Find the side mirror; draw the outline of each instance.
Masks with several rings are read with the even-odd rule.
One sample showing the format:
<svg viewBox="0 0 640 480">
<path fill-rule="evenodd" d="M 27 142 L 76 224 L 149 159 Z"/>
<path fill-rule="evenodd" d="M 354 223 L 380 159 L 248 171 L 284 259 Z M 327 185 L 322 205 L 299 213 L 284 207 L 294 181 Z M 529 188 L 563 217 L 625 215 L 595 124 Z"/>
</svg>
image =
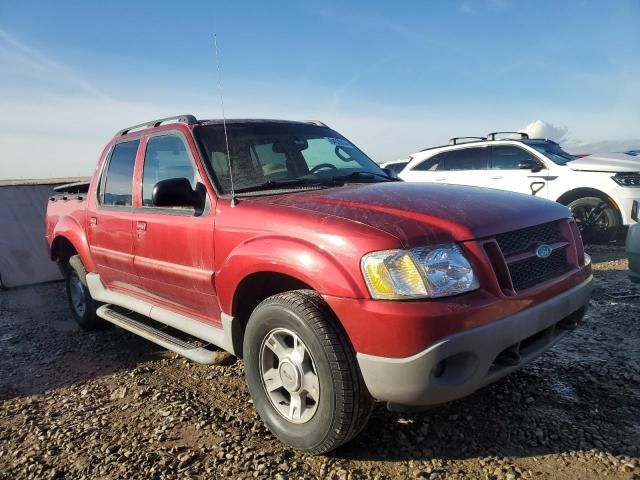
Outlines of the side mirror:
<svg viewBox="0 0 640 480">
<path fill-rule="evenodd" d="M 383 172 L 388 176 L 394 179 L 399 179 L 398 174 L 395 170 L 388 168 L 382 168 Z"/>
<path fill-rule="evenodd" d="M 203 209 L 205 196 L 202 188 L 192 189 L 190 181 L 185 178 L 173 178 L 160 181 L 154 186 L 152 196 L 152 205 L 158 207 L 192 207 L 196 209 Z"/>
<path fill-rule="evenodd" d="M 538 161 L 534 159 L 526 159 L 528 160 L 523 160 L 518 166 L 519 169 L 523 169 L 530 170 L 533 172 L 538 172 L 542 170 L 544 168 L 542 164 Z"/>
</svg>

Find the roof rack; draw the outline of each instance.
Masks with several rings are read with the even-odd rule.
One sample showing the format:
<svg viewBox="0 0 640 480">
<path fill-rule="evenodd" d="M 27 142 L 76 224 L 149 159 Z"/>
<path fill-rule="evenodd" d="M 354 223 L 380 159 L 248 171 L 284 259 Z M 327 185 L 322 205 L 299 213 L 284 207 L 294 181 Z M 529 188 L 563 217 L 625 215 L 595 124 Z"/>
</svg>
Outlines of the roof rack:
<svg viewBox="0 0 640 480">
<path fill-rule="evenodd" d="M 519 132 L 505 131 L 502 131 L 498 132 L 492 132 L 488 134 L 486 139 L 492 141 L 496 140 L 496 135 L 508 134 L 515 135 L 520 135 L 521 140 L 522 139 L 528 139 L 529 135 L 527 133 Z"/>
<path fill-rule="evenodd" d="M 318 120 L 305 120 L 304 123 L 310 124 L 323 127 L 329 127 L 325 123 Z"/>
<path fill-rule="evenodd" d="M 465 140 L 469 139 L 471 141 L 477 140 L 478 141 L 484 141 L 488 139 L 485 137 L 479 137 L 467 136 L 465 137 L 454 137 L 449 140 L 449 145 L 456 145 L 462 143 L 470 143 L 468 142 L 460 142 L 460 140 Z"/>
<path fill-rule="evenodd" d="M 181 115 L 169 117 L 158 119 L 135 125 L 125 128 L 117 132 L 115 136 L 121 136 L 126 134 L 135 129 L 144 128 L 153 128 L 158 126 L 165 122 L 170 120 L 174 120 L 178 123 L 184 123 L 188 125 L 192 125 L 198 123 L 198 121 L 196 117 L 190 114 Z"/>
</svg>

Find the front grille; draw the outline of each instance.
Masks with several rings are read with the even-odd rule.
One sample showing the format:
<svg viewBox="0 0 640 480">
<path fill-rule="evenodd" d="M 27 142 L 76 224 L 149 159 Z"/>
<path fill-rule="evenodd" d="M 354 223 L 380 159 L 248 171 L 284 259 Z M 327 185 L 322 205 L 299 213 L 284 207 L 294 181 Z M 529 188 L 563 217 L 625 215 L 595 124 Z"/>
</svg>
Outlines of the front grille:
<svg viewBox="0 0 640 480">
<path fill-rule="evenodd" d="M 495 267 L 499 283 L 505 292 L 510 292 L 526 289 L 551 278 L 561 275 L 570 269 L 567 251 L 572 242 L 572 238 L 568 238 L 560 220 L 497 235 L 494 242 L 490 242 L 485 248 Z M 539 258 L 534 250 L 541 244 L 553 245 L 555 249 L 548 258 Z M 501 256 L 494 251 L 498 248 L 503 252 Z"/>
<path fill-rule="evenodd" d="M 531 257 L 524 260 L 509 264 L 508 266 L 513 286 L 516 291 L 524 289 L 561 274 L 568 270 L 566 254 L 565 248 L 554 251 L 549 257 L 545 258 Z"/>
<path fill-rule="evenodd" d="M 501 234 L 496 236 L 496 239 L 504 256 L 506 257 L 513 254 L 525 251 L 535 244 L 544 243 L 548 244 L 560 241 L 562 241 L 562 236 L 560 230 L 560 223 L 556 221 Z"/>
</svg>

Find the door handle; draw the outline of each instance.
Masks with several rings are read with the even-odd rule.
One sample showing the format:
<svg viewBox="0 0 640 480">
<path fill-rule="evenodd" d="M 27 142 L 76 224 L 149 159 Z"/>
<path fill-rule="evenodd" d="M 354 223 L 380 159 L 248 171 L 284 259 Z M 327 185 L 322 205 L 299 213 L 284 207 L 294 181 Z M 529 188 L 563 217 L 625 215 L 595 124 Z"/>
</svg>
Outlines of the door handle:
<svg viewBox="0 0 640 480">
<path fill-rule="evenodd" d="M 504 177 L 502 176 L 491 176 L 490 179 L 501 179 Z"/>
<path fill-rule="evenodd" d="M 143 221 L 137 221 L 136 224 L 136 229 L 139 231 L 146 231 L 147 229 L 147 223 Z"/>
<path fill-rule="evenodd" d="M 438 177 L 440 178 L 435 178 L 435 181 L 445 181 L 446 179 L 446 177 Z"/>
<path fill-rule="evenodd" d="M 97 217 L 90 217 L 89 220 L 89 225 L 92 226 L 96 226 L 98 223 Z"/>
</svg>

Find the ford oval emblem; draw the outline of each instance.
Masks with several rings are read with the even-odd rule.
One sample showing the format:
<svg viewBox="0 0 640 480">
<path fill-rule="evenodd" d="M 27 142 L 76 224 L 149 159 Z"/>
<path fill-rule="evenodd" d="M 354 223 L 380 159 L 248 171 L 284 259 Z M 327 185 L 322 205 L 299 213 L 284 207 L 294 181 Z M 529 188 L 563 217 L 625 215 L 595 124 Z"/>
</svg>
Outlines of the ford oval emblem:
<svg viewBox="0 0 640 480">
<path fill-rule="evenodd" d="M 535 253 L 538 258 L 543 258 L 541 259 L 547 258 L 551 255 L 553 251 L 552 247 L 546 244 L 541 244 L 536 247 Z"/>
</svg>

